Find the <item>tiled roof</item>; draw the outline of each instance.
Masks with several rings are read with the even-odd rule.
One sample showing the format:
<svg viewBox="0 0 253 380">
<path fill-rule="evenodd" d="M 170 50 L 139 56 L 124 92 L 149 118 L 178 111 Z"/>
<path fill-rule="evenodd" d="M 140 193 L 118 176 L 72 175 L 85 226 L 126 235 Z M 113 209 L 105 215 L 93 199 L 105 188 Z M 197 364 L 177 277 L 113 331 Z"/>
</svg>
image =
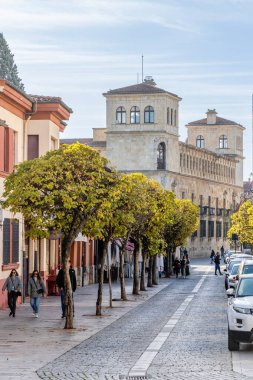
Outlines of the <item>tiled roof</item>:
<svg viewBox="0 0 253 380">
<path fill-rule="evenodd" d="M 40 95 L 35 95 L 29 94 L 28 96 L 34 101 L 35 101 L 38 103 L 59 103 L 71 113 L 73 112 L 71 108 L 69 107 L 63 102 L 61 97 L 48 96 Z"/>
<path fill-rule="evenodd" d="M 105 147 L 106 145 L 106 141 L 95 141 L 91 138 L 76 138 L 72 139 L 60 139 L 60 144 L 71 144 L 79 142 L 80 143 L 84 145 L 87 145 L 93 147 Z"/>
<path fill-rule="evenodd" d="M 216 117 L 216 123 L 214 124 L 207 124 L 207 118 L 202 119 L 188 123 L 187 125 L 192 126 L 212 125 L 240 125 L 240 124 L 230 120 L 219 117 Z"/>
<path fill-rule="evenodd" d="M 144 83 L 139 83 L 141 84 L 137 84 L 112 90 L 110 90 L 102 95 L 118 95 L 123 94 L 121 95 L 128 94 L 151 94 L 162 93 L 171 95 L 176 97 L 180 99 L 177 95 L 160 88 L 156 87 L 156 86 Z"/>
</svg>

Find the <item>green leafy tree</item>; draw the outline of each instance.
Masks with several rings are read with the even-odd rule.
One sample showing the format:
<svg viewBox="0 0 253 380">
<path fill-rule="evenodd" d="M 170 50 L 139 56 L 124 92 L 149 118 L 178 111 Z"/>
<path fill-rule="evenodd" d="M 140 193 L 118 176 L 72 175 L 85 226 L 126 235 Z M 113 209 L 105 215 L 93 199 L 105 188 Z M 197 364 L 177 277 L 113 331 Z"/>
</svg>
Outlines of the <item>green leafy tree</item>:
<svg viewBox="0 0 253 380">
<path fill-rule="evenodd" d="M 240 242 L 242 243 L 246 243 L 253 244 L 253 206 L 251 202 L 252 201 L 247 200 L 241 205 L 238 211 L 234 213 L 231 217 L 231 226 L 227 234 L 229 238 L 232 238 L 232 234 L 237 234 Z"/>
<path fill-rule="evenodd" d="M 58 150 L 48 152 L 45 156 L 20 164 L 12 174 L 6 179 L 4 195 L 5 199 L 4 206 L 15 213 L 19 212 L 23 214 L 27 227 L 26 232 L 28 236 L 47 238 L 51 230 L 55 233 L 61 233 L 61 251 L 65 282 L 66 328 L 73 328 L 73 312 L 72 293 L 68 267 L 68 262 L 71 246 L 78 234 L 84 230 L 85 225 L 95 212 L 107 202 L 108 189 L 113 183 L 115 175 L 107 166 L 107 160 L 101 157 L 95 149 L 78 144 L 64 145 Z"/>
<path fill-rule="evenodd" d="M 174 252 L 177 246 L 183 245 L 186 241 L 189 236 L 197 229 L 199 224 L 198 215 L 199 211 L 197 206 L 193 204 L 190 200 L 182 200 L 175 198 L 175 206 L 170 214 L 170 217 L 165 227 L 164 232 L 164 238 L 166 242 L 167 246 L 167 276 L 171 276 L 172 262 L 172 252 Z"/>
<path fill-rule="evenodd" d="M 14 54 L 12 54 L 6 41 L 1 32 L 0 35 L 0 78 L 8 81 L 14 85 L 21 90 L 24 91 L 24 86 L 21 79 L 19 78 L 16 64 L 14 62 Z"/>
</svg>

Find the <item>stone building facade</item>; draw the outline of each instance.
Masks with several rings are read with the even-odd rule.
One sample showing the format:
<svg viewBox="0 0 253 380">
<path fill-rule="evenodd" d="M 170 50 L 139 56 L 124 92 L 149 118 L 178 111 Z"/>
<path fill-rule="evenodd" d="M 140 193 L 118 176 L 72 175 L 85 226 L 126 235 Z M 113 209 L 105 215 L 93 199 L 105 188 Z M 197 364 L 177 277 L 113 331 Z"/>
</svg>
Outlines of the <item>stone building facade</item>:
<svg viewBox="0 0 253 380">
<path fill-rule="evenodd" d="M 206 118 L 190 122 L 186 126 L 188 132 L 187 143 L 179 141 L 179 103 L 182 99 L 175 94 L 157 87 L 153 80 L 149 78 L 142 83 L 109 91 L 103 94 L 106 99 L 106 128 L 93 129 L 94 138 L 89 141 L 81 141 L 86 139 L 61 140 L 66 143 L 79 141 L 95 147 L 110 160 L 111 164 L 118 170 L 125 173 L 140 172 L 162 184 L 164 188 L 174 191 L 177 197 L 183 199 L 191 199 L 199 208 L 199 216 L 200 222 L 198 230 L 188 239 L 187 248 L 191 256 L 201 256 L 210 254 L 211 249 L 219 250 L 222 245 L 228 249 L 230 242 L 225 238 L 229 227 L 231 214 L 238 206 L 243 188 L 243 135 L 244 127 L 237 123 L 217 116 L 217 111 L 208 109 Z"/>
<path fill-rule="evenodd" d="M 117 169 L 123 172 L 134 172 L 138 171 L 158 181 L 167 189 L 173 190 L 178 198 L 185 199 L 191 199 L 199 208 L 200 225 L 198 229 L 188 241 L 187 246 L 191 256 L 197 256 L 208 255 L 212 249 L 217 250 L 222 246 L 229 248 L 229 241 L 225 238 L 230 224 L 230 216 L 240 202 L 240 197 L 243 190 L 243 135 L 244 127 L 237 123 L 217 116 L 216 110 L 208 110 L 206 118 L 186 124 L 188 134 L 187 143 L 179 142 L 178 122 L 180 97 L 174 94 L 159 88 L 151 81 L 109 91 L 104 94 L 106 101 L 106 156 Z"/>
</svg>

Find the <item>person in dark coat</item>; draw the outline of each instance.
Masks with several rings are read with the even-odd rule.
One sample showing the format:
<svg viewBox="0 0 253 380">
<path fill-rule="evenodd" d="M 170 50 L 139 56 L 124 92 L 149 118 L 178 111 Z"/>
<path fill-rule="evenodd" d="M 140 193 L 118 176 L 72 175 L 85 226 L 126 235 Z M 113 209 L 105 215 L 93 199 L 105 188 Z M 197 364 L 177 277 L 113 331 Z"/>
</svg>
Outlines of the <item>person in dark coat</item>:
<svg viewBox="0 0 253 380">
<path fill-rule="evenodd" d="M 212 249 L 210 256 L 211 261 L 211 265 L 214 261 L 215 255 L 215 251 Z"/>
<path fill-rule="evenodd" d="M 220 270 L 220 262 L 221 260 L 219 252 L 217 252 L 214 260 L 215 266 L 215 275 L 217 275 L 216 271 L 217 272 L 218 269 L 220 275 L 222 275 L 221 271 Z"/>
<path fill-rule="evenodd" d="M 61 302 L 62 314 L 62 318 L 66 317 L 65 316 L 65 290 L 64 277 L 64 273 L 63 268 L 61 268 L 58 273 L 56 280 L 56 282 L 60 290 Z M 72 290 L 73 308 L 73 317 L 74 315 L 74 298 L 73 296 L 75 291 L 77 287 L 77 284 L 75 271 L 72 266 L 70 261 L 69 263 L 70 267 L 69 268 L 69 273 Z"/>
<path fill-rule="evenodd" d="M 6 280 L 2 288 L 3 295 L 6 288 L 8 292 L 8 305 L 10 309 L 9 317 L 11 314 L 14 318 L 15 317 L 16 309 L 16 304 L 18 296 L 19 295 L 21 295 L 22 287 L 22 285 L 20 277 L 18 276 L 18 272 L 14 269 L 12 269 L 9 276 Z"/>
<path fill-rule="evenodd" d="M 176 275 L 176 278 L 178 278 L 178 274 L 180 273 L 180 268 L 181 268 L 180 264 L 180 260 L 176 257 L 174 261 L 174 271 Z"/>
</svg>

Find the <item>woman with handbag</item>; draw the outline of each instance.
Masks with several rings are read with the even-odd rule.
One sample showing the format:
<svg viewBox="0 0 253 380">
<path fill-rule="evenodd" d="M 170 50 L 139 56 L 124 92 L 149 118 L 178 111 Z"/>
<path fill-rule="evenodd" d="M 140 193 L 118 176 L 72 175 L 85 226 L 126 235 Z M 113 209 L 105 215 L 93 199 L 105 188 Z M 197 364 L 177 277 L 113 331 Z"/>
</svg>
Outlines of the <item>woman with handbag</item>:
<svg viewBox="0 0 253 380">
<path fill-rule="evenodd" d="M 33 310 L 33 314 L 37 319 L 38 317 L 40 302 L 41 297 L 45 295 L 46 293 L 46 288 L 43 280 L 40 276 L 39 272 L 36 270 L 34 270 L 29 280 L 28 285 L 28 294 L 30 297 L 30 304 Z"/>
<path fill-rule="evenodd" d="M 15 317 L 16 309 L 16 305 L 17 297 L 22 295 L 21 294 L 22 286 L 20 278 L 18 275 L 18 273 L 15 269 L 12 269 L 9 276 L 6 280 L 2 288 L 2 292 L 3 294 L 6 288 L 8 292 L 8 305 L 10 309 L 9 317 L 11 314 L 14 318 Z"/>
</svg>

